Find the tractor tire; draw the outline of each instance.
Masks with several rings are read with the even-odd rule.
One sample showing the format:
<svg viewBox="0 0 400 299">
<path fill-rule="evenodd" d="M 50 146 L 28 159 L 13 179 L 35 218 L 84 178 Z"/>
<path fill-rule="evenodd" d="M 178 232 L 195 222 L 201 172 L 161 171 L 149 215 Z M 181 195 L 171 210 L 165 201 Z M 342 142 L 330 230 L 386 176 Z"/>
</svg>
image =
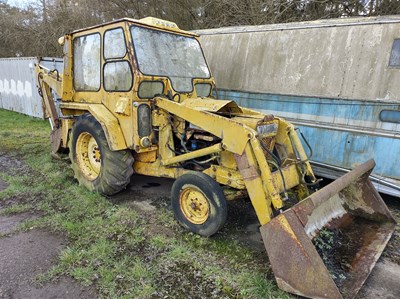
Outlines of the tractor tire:
<svg viewBox="0 0 400 299">
<path fill-rule="evenodd" d="M 210 236 L 214 234 L 224 226 L 227 216 L 227 204 L 222 189 L 216 181 L 209 176 L 201 172 L 189 172 L 177 178 L 172 187 L 171 194 L 171 202 L 175 217 L 182 226 L 190 231 L 203 236 Z"/>
<path fill-rule="evenodd" d="M 133 157 L 130 150 L 111 151 L 102 128 L 99 122 L 91 114 L 84 114 L 77 119 L 73 126 L 69 146 L 70 151 L 69 156 L 74 174 L 80 185 L 84 186 L 88 189 L 106 195 L 112 195 L 124 189 L 130 181 L 130 178 L 133 173 Z"/>
</svg>

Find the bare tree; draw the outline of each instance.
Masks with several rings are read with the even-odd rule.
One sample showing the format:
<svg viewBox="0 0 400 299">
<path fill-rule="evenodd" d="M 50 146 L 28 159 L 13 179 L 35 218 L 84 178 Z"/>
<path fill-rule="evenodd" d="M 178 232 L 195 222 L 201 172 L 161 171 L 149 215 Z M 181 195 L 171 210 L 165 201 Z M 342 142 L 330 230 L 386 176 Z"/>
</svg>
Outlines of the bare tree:
<svg viewBox="0 0 400 299">
<path fill-rule="evenodd" d="M 58 38 L 66 33 L 76 29 L 94 25 L 124 17 L 139 19 L 148 16 L 152 16 L 176 22 L 180 27 L 186 30 L 227 26 L 254 25 L 333 18 L 357 16 L 370 16 L 394 14 L 400 14 L 400 0 L 195 0 L 93 0 L 89 1 L 81 0 L 38 0 L 26 8 L 12 7 L 4 0 L 0 0 L 0 53 L 0 57 L 19 56 L 60 56 L 62 50 L 57 43 Z"/>
</svg>

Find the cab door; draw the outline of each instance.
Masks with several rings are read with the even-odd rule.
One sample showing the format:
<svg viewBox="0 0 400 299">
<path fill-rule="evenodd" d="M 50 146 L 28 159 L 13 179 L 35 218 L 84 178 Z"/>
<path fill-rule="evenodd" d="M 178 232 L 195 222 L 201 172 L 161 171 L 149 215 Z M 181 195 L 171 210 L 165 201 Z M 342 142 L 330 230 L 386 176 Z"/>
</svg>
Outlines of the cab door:
<svg viewBox="0 0 400 299">
<path fill-rule="evenodd" d="M 134 148 L 134 137 L 132 108 L 133 102 L 133 87 L 134 83 L 133 68 L 130 61 L 123 27 L 118 26 L 104 30 L 103 37 L 103 43 L 102 86 L 104 91 L 102 101 L 105 106 L 117 117 L 125 139 L 127 147 Z"/>
</svg>

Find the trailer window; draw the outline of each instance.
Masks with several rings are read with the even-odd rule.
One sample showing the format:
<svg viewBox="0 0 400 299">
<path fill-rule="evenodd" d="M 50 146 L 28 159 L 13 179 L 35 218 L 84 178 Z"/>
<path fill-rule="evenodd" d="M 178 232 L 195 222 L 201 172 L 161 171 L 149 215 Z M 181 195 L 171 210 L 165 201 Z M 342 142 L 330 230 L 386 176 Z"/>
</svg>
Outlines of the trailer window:
<svg viewBox="0 0 400 299">
<path fill-rule="evenodd" d="M 389 122 L 396 123 L 400 123 L 400 111 L 396 110 L 382 110 L 380 113 L 379 117 L 382 122 Z"/>
<path fill-rule="evenodd" d="M 100 34 L 93 34 L 79 37 L 74 39 L 73 45 L 74 49 L 73 48 L 74 58 L 73 62 L 74 74 L 74 86 L 76 90 L 81 91 L 95 91 L 99 90 L 100 86 Z"/>
<path fill-rule="evenodd" d="M 389 62 L 389 66 L 392 67 L 400 67 L 400 39 L 395 39 L 392 46 L 392 49 Z"/>
</svg>

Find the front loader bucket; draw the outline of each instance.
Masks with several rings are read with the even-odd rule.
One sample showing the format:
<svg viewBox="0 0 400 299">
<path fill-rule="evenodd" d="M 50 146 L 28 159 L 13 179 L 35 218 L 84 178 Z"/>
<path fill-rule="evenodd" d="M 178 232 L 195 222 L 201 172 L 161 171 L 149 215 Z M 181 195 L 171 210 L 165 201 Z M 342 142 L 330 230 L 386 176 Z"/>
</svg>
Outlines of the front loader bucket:
<svg viewBox="0 0 400 299">
<path fill-rule="evenodd" d="M 393 232 L 396 224 L 383 200 L 368 178 L 375 164 L 371 159 L 312 195 L 301 202 L 277 216 L 260 228 L 261 234 L 279 287 L 288 292 L 311 298 L 351 298 L 355 296 L 365 281 L 385 247 Z"/>
</svg>

